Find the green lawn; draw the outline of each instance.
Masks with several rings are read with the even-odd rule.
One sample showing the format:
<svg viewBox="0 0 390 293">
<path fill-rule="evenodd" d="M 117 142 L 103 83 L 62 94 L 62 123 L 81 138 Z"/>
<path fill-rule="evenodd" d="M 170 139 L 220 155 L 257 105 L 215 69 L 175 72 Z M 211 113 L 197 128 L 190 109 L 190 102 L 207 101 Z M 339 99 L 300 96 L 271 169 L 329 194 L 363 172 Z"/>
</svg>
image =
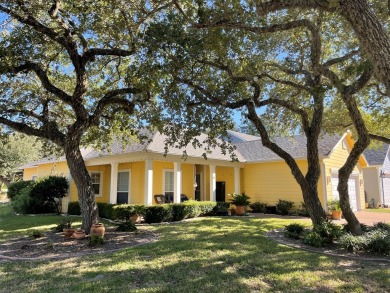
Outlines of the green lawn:
<svg viewBox="0 0 390 293">
<path fill-rule="evenodd" d="M 187 222 L 144 227 L 158 233 L 160 238 L 157 242 L 143 246 L 127 249 L 117 253 L 53 261 L 15 262 L 0 263 L 1 292 L 386 292 L 390 286 L 390 265 L 385 266 L 375 263 L 359 262 L 296 250 L 276 243 L 266 238 L 263 234 L 270 229 L 283 227 L 292 220 L 248 218 L 202 218 Z M 7 224 L 0 222 L 2 229 L 11 225 L 22 231 L 20 224 L 12 224 L 14 217 L 8 216 Z M 51 217 L 40 216 L 41 221 L 39 225 L 42 228 L 45 218 L 48 226 L 53 222 Z M 29 223 L 29 229 L 34 229 Z"/>
<path fill-rule="evenodd" d="M 371 208 L 369 209 L 365 209 L 365 211 L 370 212 L 386 213 L 390 213 L 390 208 Z"/>
</svg>

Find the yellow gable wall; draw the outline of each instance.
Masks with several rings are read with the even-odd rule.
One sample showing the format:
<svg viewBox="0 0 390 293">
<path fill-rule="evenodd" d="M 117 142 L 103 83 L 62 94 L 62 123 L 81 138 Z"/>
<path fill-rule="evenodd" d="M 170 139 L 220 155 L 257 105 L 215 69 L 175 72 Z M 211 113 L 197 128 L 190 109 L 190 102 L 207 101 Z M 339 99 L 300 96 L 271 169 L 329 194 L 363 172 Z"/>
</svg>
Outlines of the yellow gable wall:
<svg viewBox="0 0 390 293">
<path fill-rule="evenodd" d="M 351 139 L 349 133 L 346 138 L 347 148 L 343 148 L 343 145 L 340 141 L 335 148 L 328 159 L 324 159 L 323 161 L 325 165 L 325 172 L 327 180 L 326 181 L 327 196 L 328 200 L 332 199 L 332 188 L 331 181 L 332 169 L 340 169 L 344 164 L 349 154 L 349 150 L 352 150 L 353 143 Z M 362 164 L 364 164 L 364 159 L 360 158 L 358 163 L 353 170 L 353 172 L 359 172 L 359 184 L 360 208 L 363 209 L 365 208 L 365 204 L 364 189 L 363 181 Z"/>
<path fill-rule="evenodd" d="M 279 199 L 291 201 L 295 202 L 295 208 L 299 207 L 300 203 L 303 199 L 301 190 L 299 186 L 286 163 L 282 162 L 273 162 L 271 163 L 245 164 L 244 171 L 243 186 L 241 186 L 241 190 L 251 197 L 250 201 L 255 202 L 259 201 L 271 205 L 276 204 Z M 307 161 L 298 161 L 298 166 L 305 174 L 307 170 Z M 323 203 L 322 188 L 321 181 L 320 179 L 318 188 L 320 201 Z"/>
<path fill-rule="evenodd" d="M 36 167 L 31 167 L 33 168 L 28 168 L 24 169 L 23 174 L 23 180 L 26 181 L 31 180 L 33 176 L 37 176 L 38 170 L 38 168 Z"/>
</svg>

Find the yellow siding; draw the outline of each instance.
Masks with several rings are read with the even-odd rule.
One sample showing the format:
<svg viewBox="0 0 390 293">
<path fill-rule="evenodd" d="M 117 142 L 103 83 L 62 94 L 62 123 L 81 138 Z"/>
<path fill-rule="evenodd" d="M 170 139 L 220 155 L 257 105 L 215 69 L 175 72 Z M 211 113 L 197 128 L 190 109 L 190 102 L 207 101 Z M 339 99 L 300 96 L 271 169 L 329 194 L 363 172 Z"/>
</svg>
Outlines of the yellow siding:
<svg viewBox="0 0 390 293">
<path fill-rule="evenodd" d="M 182 193 L 186 195 L 189 198 L 195 199 L 194 187 L 193 184 L 194 184 L 195 178 L 194 170 L 195 166 L 192 164 L 181 164 L 182 174 Z"/>
<path fill-rule="evenodd" d="M 217 165 L 216 170 L 216 181 L 220 181 L 225 182 L 225 199 L 228 200 L 228 194 L 230 194 L 234 192 L 234 168 L 232 167 L 218 167 Z"/>
<path fill-rule="evenodd" d="M 137 162 L 131 163 L 131 192 L 130 203 L 133 204 L 144 204 L 144 194 L 145 172 L 145 163 L 146 162 L 142 161 L 141 162 Z"/>
<path fill-rule="evenodd" d="M 349 150 L 351 150 L 354 142 L 350 138 L 350 134 L 346 136 L 347 148 L 343 148 L 342 142 L 339 143 L 335 148 L 328 159 L 324 159 L 323 161 L 325 165 L 325 172 L 327 180 L 326 181 L 327 199 L 330 200 L 332 199 L 332 187 L 331 182 L 332 170 L 340 169 L 344 164 L 349 154 Z M 358 195 L 361 201 L 357 203 L 360 204 L 360 208 L 363 209 L 365 208 L 365 202 L 364 189 L 363 178 L 362 165 L 365 165 L 364 161 L 361 156 L 356 167 L 353 170 L 353 172 L 358 172 L 359 181 L 358 185 L 359 191 Z"/>
<path fill-rule="evenodd" d="M 295 204 L 295 208 L 299 206 L 301 201 L 303 201 L 302 194 L 300 187 L 293 176 L 288 166 L 283 162 L 273 162 L 270 163 L 247 164 L 244 168 L 244 179 L 243 177 L 244 184 L 241 188 L 247 195 L 251 197 L 251 202 L 259 201 L 271 205 L 276 204 L 279 199 L 293 201 Z M 307 170 L 307 161 L 297 161 L 298 166 L 305 174 Z M 322 193 L 319 187 L 319 197 L 322 198 Z"/>
<path fill-rule="evenodd" d="M 163 184 L 164 176 L 163 172 L 168 169 L 173 171 L 174 167 L 173 162 L 153 161 L 153 195 L 158 194 L 163 194 Z"/>
<path fill-rule="evenodd" d="M 31 167 L 33 168 L 28 168 L 24 169 L 23 174 L 23 180 L 26 181 L 31 180 L 32 178 L 32 176 L 37 176 L 38 170 L 38 168 L 36 167 Z"/>
</svg>

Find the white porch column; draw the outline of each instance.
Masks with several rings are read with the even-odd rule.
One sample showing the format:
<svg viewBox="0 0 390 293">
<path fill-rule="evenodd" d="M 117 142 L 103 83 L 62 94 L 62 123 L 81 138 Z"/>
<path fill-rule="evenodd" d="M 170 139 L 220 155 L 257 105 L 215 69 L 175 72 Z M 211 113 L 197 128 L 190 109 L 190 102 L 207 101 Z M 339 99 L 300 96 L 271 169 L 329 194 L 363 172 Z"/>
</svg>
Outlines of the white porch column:
<svg viewBox="0 0 390 293">
<path fill-rule="evenodd" d="M 209 165 L 210 171 L 210 201 L 216 202 L 216 166 L 214 165 Z"/>
<path fill-rule="evenodd" d="M 144 188 L 145 192 L 145 196 L 144 201 L 145 205 L 152 205 L 153 203 L 153 161 L 149 159 L 145 160 L 145 186 Z"/>
<path fill-rule="evenodd" d="M 234 191 L 236 194 L 240 194 L 240 167 L 234 167 Z"/>
<path fill-rule="evenodd" d="M 118 172 L 118 163 L 111 163 L 111 171 L 110 190 L 110 203 L 112 204 L 116 204 L 117 202 L 117 190 Z"/>
<path fill-rule="evenodd" d="M 181 163 L 175 162 L 174 163 L 174 202 L 176 203 L 180 203 L 181 201 L 182 184 L 181 167 Z"/>
</svg>

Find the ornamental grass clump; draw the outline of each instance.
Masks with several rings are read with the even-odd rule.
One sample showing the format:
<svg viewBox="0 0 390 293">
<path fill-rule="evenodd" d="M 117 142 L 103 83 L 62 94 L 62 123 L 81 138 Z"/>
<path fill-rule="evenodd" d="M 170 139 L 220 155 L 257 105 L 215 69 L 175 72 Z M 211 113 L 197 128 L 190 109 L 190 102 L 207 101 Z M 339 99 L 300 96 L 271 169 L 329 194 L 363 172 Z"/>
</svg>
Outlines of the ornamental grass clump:
<svg viewBox="0 0 390 293">
<path fill-rule="evenodd" d="M 285 227 L 285 236 L 291 238 L 295 239 L 299 239 L 303 234 L 304 230 L 304 226 L 301 224 L 297 223 L 293 223 L 286 226 Z"/>
</svg>

